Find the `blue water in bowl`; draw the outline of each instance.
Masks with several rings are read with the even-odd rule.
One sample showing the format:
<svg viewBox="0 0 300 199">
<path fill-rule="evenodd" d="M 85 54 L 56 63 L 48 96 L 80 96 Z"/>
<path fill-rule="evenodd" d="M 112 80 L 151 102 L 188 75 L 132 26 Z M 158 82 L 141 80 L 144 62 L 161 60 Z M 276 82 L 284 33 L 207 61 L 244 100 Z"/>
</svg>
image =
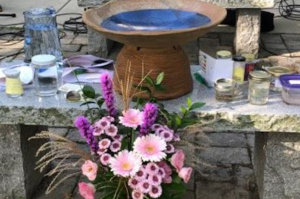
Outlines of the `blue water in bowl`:
<svg viewBox="0 0 300 199">
<path fill-rule="evenodd" d="M 144 10 L 140 10 L 125 12 L 120 13 L 112 16 L 104 20 L 101 24 L 102 27 L 109 30 L 120 31 L 159 31 L 178 30 L 197 27 L 205 25 L 211 22 L 210 18 L 204 15 L 193 12 L 187 11 L 178 10 L 170 9 L 146 9 Z"/>
</svg>

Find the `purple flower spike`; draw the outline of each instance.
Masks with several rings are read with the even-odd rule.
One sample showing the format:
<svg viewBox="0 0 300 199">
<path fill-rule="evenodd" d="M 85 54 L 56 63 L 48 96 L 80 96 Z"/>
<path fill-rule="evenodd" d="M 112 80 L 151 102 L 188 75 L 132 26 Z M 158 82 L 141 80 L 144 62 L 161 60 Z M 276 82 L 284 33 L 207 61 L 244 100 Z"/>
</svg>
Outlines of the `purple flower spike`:
<svg viewBox="0 0 300 199">
<path fill-rule="evenodd" d="M 152 103 L 147 103 L 144 108 L 143 117 L 144 115 L 144 120 L 142 125 L 141 126 L 140 131 L 140 135 L 146 135 L 150 132 L 151 128 L 151 127 L 155 122 L 157 118 L 158 114 L 158 109 L 156 105 Z"/>
<path fill-rule="evenodd" d="M 114 97 L 112 81 L 111 80 L 108 73 L 103 73 L 100 78 L 100 82 L 102 90 L 103 97 L 105 101 L 105 103 L 109 112 L 110 116 L 115 117 L 116 117 L 117 111 L 114 105 Z"/>
<path fill-rule="evenodd" d="M 80 131 L 81 136 L 86 139 L 86 141 L 90 148 L 93 153 L 97 154 L 98 148 L 98 142 L 96 138 L 94 137 L 93 133 L 94 129 L 91 125 L 87 118 L 83 116 L 78 116 L 75 120 L 74 124 L 76 128 Z"/>
</svg>

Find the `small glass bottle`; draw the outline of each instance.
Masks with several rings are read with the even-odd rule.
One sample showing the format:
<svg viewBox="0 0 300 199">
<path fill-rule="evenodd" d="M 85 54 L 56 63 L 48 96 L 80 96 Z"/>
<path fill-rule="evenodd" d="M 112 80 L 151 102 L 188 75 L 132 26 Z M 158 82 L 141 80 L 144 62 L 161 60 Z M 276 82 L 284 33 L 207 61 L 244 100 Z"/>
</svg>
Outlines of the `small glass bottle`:
<svg viewBox="0 0 300 199">
<path fill-rule="evenodd" d="M 280 92 L 282 89 L 281 82 L 280 84 L 279 78 L 281 75 L 288 74 L 292 74 L 293 72 L 288 68 L 286 67 L 274 66 L 266 69 L 268 73 L 272 75 L 271 79 L 270 90 L 277 92 Z"/>
<path fill-rule="evenodd" d="M 250 54 L 242 54 L 242 56 L 246 58 L 245 68 L 244 81 L 248 81 L 249 75 L 250 72 L 254 70 L 255 66 L 255 56 L 256 55 L 252 54 L 248 53 Z"/>
<path fill-rule="evenodd" d="M 236 83 L 240 85 L 241 83 L 242 85 L 244 81 L 245 65 L 245 59 L 246 61 L 245 57 L 241 56 L 234 56 L 233 59 L 234 63 L 233 61 L 233 78 L 236 82 Z"/>
<path fill-rule="evenodd" d="M 6 94 L 10 97 L 18 97 L 22 95 L 23 94 L 23 90 L 22 83 L 20 79 L 20 71 L 16 69 L 8 69 L 3 71 L 6 76 Z"/>
<path fill-rule="evenodd" d="M 271 75 L 264 71 L 251 71 L 249 75 L 249 82 L 248 95 L 248 99 L 251 104 L 258 105 L 263 105 L 267 103 L 269 94 L 270 83 L 271 79 Z"/>
<path fill-rule="evenodd" d="M 56 63 L 56 59 L 54 55 L 40 54 L 42 55 L 37 55 L 32 57 L 32 66 L 34 69 L 34 77 L 33 81 L 34 87 L 38 96 L 52 96 L 56 94 L 58 90 L 58 67 Z"/>
</svg>

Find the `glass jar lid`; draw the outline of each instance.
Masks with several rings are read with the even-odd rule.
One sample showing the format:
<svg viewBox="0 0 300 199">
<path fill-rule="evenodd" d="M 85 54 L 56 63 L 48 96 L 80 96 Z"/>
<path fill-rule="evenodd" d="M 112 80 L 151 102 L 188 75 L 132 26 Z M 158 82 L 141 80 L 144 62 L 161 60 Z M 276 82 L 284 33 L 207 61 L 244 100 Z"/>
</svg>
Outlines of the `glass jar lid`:
<svg viewBox="0 0 300 199">
<path fill-rule="evenodd" d="M 248 54 L 242 54 L 243 58 L 244 56 L 246 60 L 249 61 L 253 61 L 255 59 L 255 55 L 250 53 L 246 53 Z"/>
<path fill-rule="evenodd" d="M 251 73 L 250 71 L 249 78 L 254 81 L 261 82 L 270 81 L 271 79 L 271 75 L 268 73 L 264 71 L 252 71 Z"/>
<path fill-rule="evenodd" d="M 285 67 L 277 66 L 273 66 L 275 67 L 269 67 L 267 70 L 267 72 L 276 77 L 279 77 L 280 75 L 287 74 L 291 74 L 293 73 L 289 68 Z"/>
<path fill-rule="evenodd" d="M 215 89 L 217 90 L 226 91 L 230 91 L 234 89 L 236 84 L 235 80 L 228 78 L 223 78 L 216 80 L 216 82 L 214 84 Z"/>
<path fill-rule="evenodd" d="M 218 50 L 216 54 L 218 58 L 231 58 L 232 57 L 232 53 L 229 51 L 224 50 L 220 50 L 219 52 Z"/>
<path fill-rule="evenodd" d="M 44 54 L 39 54 L 41 55 L 36 55 L 32 57 L 32 61 L 31 59 L 32 64 L 38 65 L 42 65 L 42 66 L 46 65 L 50 65 L 55 63 L 56 59 L 56 57 L 52 55 Z"/>
<path fill-rule="evenodd" d="M 240 62 L 245 62 L 246 60 L 246 58 L 242 56 L 234 56 L 233 59 L 233 61 Z"/>
</svg>

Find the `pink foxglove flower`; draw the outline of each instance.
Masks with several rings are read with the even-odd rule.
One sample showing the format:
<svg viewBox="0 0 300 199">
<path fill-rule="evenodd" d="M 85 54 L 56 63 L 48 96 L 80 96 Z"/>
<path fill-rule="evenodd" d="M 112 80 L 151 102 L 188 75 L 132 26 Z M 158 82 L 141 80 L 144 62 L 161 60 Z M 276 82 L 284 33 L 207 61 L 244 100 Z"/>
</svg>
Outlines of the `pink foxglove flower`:
<svg viewBox="0 0 300 199">
<path fill-rule="evenodd" d="M 159 168 L 158 176 L 159 174 L 162 178 L 163 179 L 166 175 L 165 170 L 163 168 Z"/>
<path fill-rule="evenodd" d="M 144 194 L 141 192 L 137 190 L 133 190 L 132 193 L 132 198 L 135 199 L 143 199 L 144 198 Z"/>
<path fill-rule="evenodd" d="M 105 132 L 108 136 L 112 137 L 116 136 L 118 132 L 118 128 L 114 125 L 110 125 L 105 131 Z"/>
<path fill-rule="evenodd" d="M 120 152 L 114 157 L 110 158 L 110 163 L 109 165 L 114 175 L 116 175 L 124 177 L 134 176 L 139 170 L 141 168 L 142 162 L 140 158 L 134 153 L 133 152 L 129 152 L 126 150 L 124 150 Z"/>
<path fill-rule="evenodd" d="M 131 127 L 131 128 L 135 129 L 139 126 L 142 125 L 143 121 L 143 113 L 136 109 L 128 109 L 127 111 L 123 111 L 122 114 L 124 115 L 119 117 L 120 123 L 127 127 Z"/>
<path fill-rule="evenodd" d="M 135 140 L 133 148 L 136 153 L 141 157 L 143 161 L 146 161 L 157 162 L 161 160 L 166 157 L 166 153 L 162 152 L 166 149 L 166 142 L 161 138 L 153 134 L 150 134 L 145 136 L 139 137 Z"/>
<path fill-rule="evenodd" d="M 108 127 L 109 129 L 110 124 L 111 124 L 110 120 L 104 117 L 102 118 L 93 125 L 101 129 L 106 130 Z"/>
<path fill-rule="evenodd" d="M 107 149 L 103 148 L 104 149 L 98 149 L 97 154 L 100 156 L 107 152 Z"/>
<path fill-rule="evenodd" d="M 137 188 L 139 182 L 134 176 L 132 179 L 131 177 L 128 181 L 128 184 L 130 188 L 135 189 Z"/>
<path fill-rule="evenodd" d="M 105 138 L 103 139 L 99 142 L 99 149 L 106 149 L 111 145 L 111 141 L 109 139 Z"/>
<path fill-rule="evenodd" d="M 157 186 L 161 184 L 162 182 L 162 177 L 159 175 L 150 175 L 148 178 L 151 184 L 152 185 Z"/>
<path fill-rule="evenodd" d="M 172 166 L 176 169 L 177 173 L 180 171 L 184 164 L 185 156 L 184 152 L 182 150 L 178 150 L 175 154 L 173 154 L 171 158 L 171 162 Z"/>
<path fill-rule="evenodd" d="M 149 190 L 150 192 L 152 186 L 149 180 L 145 179 L 140 182 L 139 183 L 137 189 L 141 191 L 143 193 L 149 193 Z"/>
<path fill-rule="evenodd" d="M 162 192 L 162 187 L 160 186 L 152 186 L 151 190 L 150 190 L 149 194 L 151 198 L 159 198 L 161 196 Z"/>
<path fill-rule="evenodd" d="M 118 152 L 121 148 L 121 142 L 116 140 L 114 141 L 113 141 L 110 147 L 110 150 L 115 153 L 116 152 Z"/>
<path fill-rule="evenodd" d="M 181 177 L 186 184 L 189 180 L 191 176 L 192 172 L 192 168 L 190 167 L 183 167 L 179 172 L 179 177 Z"/>
<path fill-rule="evenodd" d="M 96 190 L 94 186 L 92 184 L 88 183 L 87 183 L 82 182 L 78 183 L 79 188 L 79 192 L 81 196 L 85 199 L 93 199 L 95 198 L 94 194 L 95 195 Z"/>
<path fill-rule="evenodd" d="M 147 174 L 145 169 L 144 168 L 140 168 L 140 170 L 136 173 L 135 178 L 138 180 L 142 180 L 147 179 L 148 174 Z"/>
<path fill-rule="evenodd" d="M 114 136 L 113 139 L 121 142 L 123 138 L 123 135 L 118 134 Z"/>
<path fill-rule="evenodd" d="M 100 163 L 101 161 L 102 165 L 107 166 L 109 163 L 111 156 L 111 155 L 107 153 L 103 153 L 105 154 L 102 154 L 100 158 Z"/>
<path fill-rule="evenodd" d="M 147 174 L 152 175 L 154 175 L 158 173 L 159 169 L 158 165 L 154 163 L 151 162 L 146 165 L 146 170 Z"/>
<path fill-rule="evenodd" d="M 163 183 L 168 184 L 172 183 L 172 177 L 170 176 L 165 176 L 163 179 Z"/>
<path fill-rule="evenodd" d="M 89 160 L 86 160 L 82 166 L 81 169 L 82 167 L 82 174 L 86 176 L 87 176 L 87 178 L 91 181 L 95 180 L 96 176 L 97 176 L 97 172 L 98 168 L 97 164 Z"/>
</svg>

